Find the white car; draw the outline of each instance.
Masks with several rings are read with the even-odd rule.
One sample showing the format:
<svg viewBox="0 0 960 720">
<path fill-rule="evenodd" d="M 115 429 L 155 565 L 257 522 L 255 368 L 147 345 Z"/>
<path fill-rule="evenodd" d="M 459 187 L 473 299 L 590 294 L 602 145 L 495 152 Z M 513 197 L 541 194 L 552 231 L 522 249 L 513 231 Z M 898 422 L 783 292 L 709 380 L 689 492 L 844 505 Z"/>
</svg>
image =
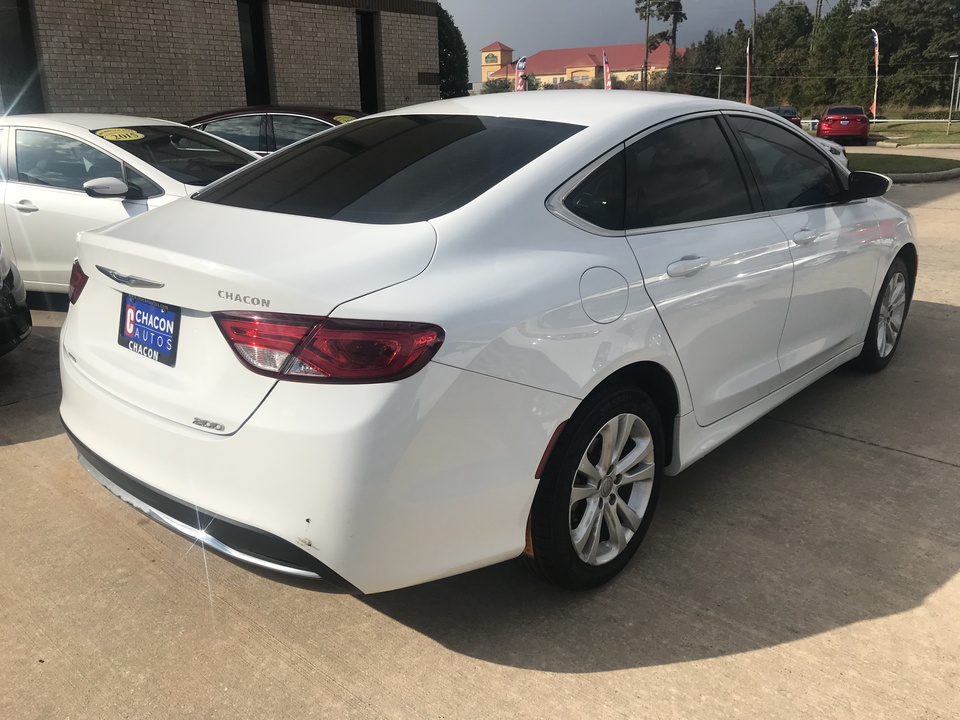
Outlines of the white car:
<svg viewBox="0 0 960 720">
<path fill-rule="evenodd" d="M 848 167 L 848 157 L 844 147 L 838 143 L 824 138 L 814 137 L 812 139 L 834 157 L 834 159 L 844 167 Z"/>
<path fill-rule="evenodd" d="M 789 397 L 846 361 L 874 371 L 889 363 L 899 342 L 918 266 L 910 214 L 880 198 L 891 184 L 884 176 L 843 171 L 810 140 L 758 109 L 736 103 L 660 93 L 580 92 L 491 94 L 427 104 L 357 120 L 272 155 L 182 202 L 79 238 L 69 312 L 61 335 L 62 417 L 85 467 L 111 491 L 160 522 L 235 559 L 285 573 L 321 578 L 362 593 L 390 590 L 522 556 L 540 575 L 567 588 L 590 588 L 613 578 L 634 554 L 651 521 L 663 475 L 676 474 Z"/>
<path fill-rule="evenodd" d="M 179 124 L 150 118 L 96 114 L 47 114 L 0 117 L 0 190 L 3 200 L 0 212 L 0 243 L 18 265 L 27 291 L 67 292 L 72 262 L 76 255 L 76 233 L 133 217 L 184 196 L 258 158 L 233 144 Z"/>
</svg>

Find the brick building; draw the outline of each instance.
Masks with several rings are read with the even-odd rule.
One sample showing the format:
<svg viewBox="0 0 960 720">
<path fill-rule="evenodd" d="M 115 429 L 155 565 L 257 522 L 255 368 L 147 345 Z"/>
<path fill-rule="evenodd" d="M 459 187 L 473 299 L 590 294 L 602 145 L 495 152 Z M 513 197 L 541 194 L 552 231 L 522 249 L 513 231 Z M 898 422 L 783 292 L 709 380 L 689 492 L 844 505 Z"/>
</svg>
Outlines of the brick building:
<svg viewBox="0 0 960 720">
<path fill-rule="evenodd" d="M 0 109 L 7 113 L 39 112 L 118 112 L 179 120 L 230 107 L 264 103 L 337 106 L 373 112 L 438 98 L 437 0 L 138 0 L 0 0 Z"/>
</svg>

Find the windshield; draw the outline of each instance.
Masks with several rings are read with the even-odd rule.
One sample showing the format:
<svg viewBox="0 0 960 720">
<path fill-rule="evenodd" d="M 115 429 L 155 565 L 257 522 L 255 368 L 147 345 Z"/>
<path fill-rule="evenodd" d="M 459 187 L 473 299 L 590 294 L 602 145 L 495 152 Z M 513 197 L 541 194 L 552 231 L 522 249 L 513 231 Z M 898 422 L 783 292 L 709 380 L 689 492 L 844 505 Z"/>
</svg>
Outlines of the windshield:
<svg viewBox="0 0 960 720">
<path fill-rule="evenodd" d="M 364 223 L 387 224 L 409 223 L 435 218 L 463 206 L 551 148 L 581 130 L 581 126 L 556 122 L 463 115 L 399 115 L 360 120 L 334 128 L 263 160 L 233 178 L 198 194 L 195 199 L 226 205 L 273 212 Z"/>
<path fill-rule="evenodd" d="M 109 128 L 91 131 L 96 135 L 127 151 L 175 180 L 189 185 L 204 186 L 248 164 L 256 158 L 214 137 L 195 129 L 170 125 Z"/>
</svg>

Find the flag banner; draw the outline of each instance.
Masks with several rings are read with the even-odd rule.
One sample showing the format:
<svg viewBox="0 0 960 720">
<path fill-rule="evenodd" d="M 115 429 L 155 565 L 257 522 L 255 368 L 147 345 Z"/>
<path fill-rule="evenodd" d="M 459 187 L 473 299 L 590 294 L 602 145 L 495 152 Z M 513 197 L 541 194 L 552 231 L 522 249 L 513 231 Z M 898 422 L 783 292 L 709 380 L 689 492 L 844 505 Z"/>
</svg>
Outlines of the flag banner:
<svg viewBox="0 0 960 720">
<path fill-rule="evenodd" d="M 515 92 L 524 91 L 526 88 L 526 56 L 522 56 L 518 61 L 516 66 L 515 83 Z"/>
<path fill-rule="evenodd" d="M 872 40 L 874 52 L 875 76 L 875 87 L 874 91 L 873 102 L 870 108 L 871 116 L 872 121 L 876 119 L 878 83 L 879 61 L 879 39 L 877 31 L 873 28 L 872 33 Z"/>
<path fill-rule="evenodd" d="M 746 97 L 745 101 L 747 105 L 751 104 L 751 38 L 747 37 L 746 60 Z"/>
<path fill-rule="evenodd" d="M 604 87 L 607 91 L 612 89 L 612 82 L 609 63 L 606 52 L 604 50 L 603 55 L 604 79 Z"/>
</svg>

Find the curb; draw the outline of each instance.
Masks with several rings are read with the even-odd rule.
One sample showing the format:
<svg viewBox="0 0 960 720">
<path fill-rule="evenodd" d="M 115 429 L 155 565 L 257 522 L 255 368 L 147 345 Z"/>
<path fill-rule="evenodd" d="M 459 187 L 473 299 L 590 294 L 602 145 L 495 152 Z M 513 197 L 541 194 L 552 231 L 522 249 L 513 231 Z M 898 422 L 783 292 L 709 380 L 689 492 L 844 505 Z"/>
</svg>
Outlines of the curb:
<svg viewBox="0 0 960 720">
<path fill-rule="evenodd" d="M 894 183 L 909 184 L 935 182 L 955 179 L 960 178 L 960 167 L 948 170 L 935 172 L 921 173 L 910 173 L 886 174 Z"/>
</svg>

